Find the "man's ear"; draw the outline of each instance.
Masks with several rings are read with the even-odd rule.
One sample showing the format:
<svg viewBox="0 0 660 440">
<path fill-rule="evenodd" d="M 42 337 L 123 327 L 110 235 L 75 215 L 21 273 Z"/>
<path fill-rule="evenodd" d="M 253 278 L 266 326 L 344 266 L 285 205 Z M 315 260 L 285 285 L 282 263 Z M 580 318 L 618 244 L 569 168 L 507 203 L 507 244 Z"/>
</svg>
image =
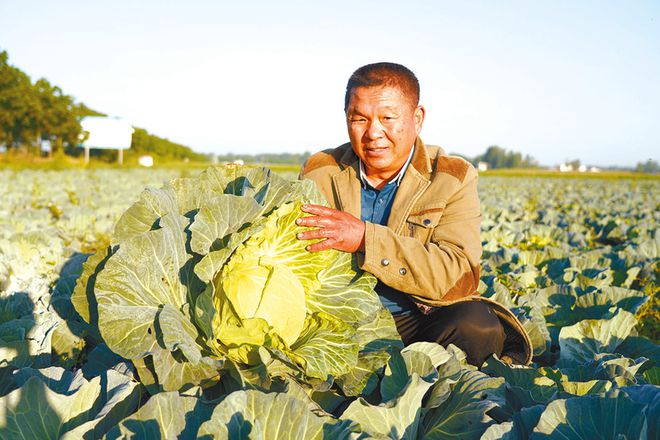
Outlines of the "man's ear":
<svg viewBox="0 0 660 440">
<path fill-rule="evenodd" d="M 421 131 L 425 116 L 425 109 L 422 105 L 418 105 L 420 106 L 417 106 L 414 112 L 415 126 L 416 130 L 416 134 L 419 135 Z"/>
</svg>

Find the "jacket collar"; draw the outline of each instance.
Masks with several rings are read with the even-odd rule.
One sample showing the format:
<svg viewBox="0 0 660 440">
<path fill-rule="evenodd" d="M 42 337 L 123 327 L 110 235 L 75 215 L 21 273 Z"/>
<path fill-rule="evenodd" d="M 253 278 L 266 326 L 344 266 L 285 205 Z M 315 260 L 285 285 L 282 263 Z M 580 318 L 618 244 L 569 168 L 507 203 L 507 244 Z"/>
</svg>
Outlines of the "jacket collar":
<svg viewBox="0 0 660 440">
<path fill-rule="evenodd" d="M 430 177 L 432 170 L 431 161 L 424 143 L 419 136 L 415 140 L 415 149 L 409 165 L 415 168 L 420 174 L 426 178 Z M 355 154 L 349 142 L 346 144 L 347 150 L 341 157 L 339 161 L 344 172 L 348 168 L 353 168 L 353 169 L 359 177 L 359 158 Z"/>
<path fill-rule="evenodd" d="M 396 195 L 388 222 L 388 226 L 397 231 L 401 229 L 410 210 L 425 188 L 430 184 L 429 179 L 432 171 L 430 159 L 426 147 L 418 136 L 415 142 L 415 150 L 407 170 L 402 179 Z M 343 170 L 332 177 L 333 185 L 339 204 L 338 208 L 360 218 L 361 214 L 361 188 L 359 174 L 359 160 L 351 148 L 350 144 L 346 144 L 348 148 L 339 161 Z"/>
</svg>

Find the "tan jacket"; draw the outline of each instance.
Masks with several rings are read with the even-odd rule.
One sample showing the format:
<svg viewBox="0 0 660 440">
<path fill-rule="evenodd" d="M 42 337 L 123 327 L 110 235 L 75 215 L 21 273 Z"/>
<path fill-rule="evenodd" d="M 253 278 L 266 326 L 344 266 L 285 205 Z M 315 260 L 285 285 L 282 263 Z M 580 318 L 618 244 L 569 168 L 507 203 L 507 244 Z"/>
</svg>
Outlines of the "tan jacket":
<svg viewBox="0 0 660 440">
<path fill-rule="evenodd" d="M 358 253 L 360 267 L 391 287 L 411 295 L 416 301 L 433 306 L 441 306 L 463 301 L 479 300 L 490 303 L 515 341 L 508 341 L 521 346 L 517 349 L 512 347 L 509 354 L 515 363 L 527 364 L 531 359 L 531 343 L 521 324 L 509 310 L 494 301 L 480 297 L 477 291 L 481 253 L 480 228 L 481 217 L 477 188 L 478 175 L 474 167 L 462 158 L 448 155 L 439 147 L 427 146 L 417 137 L 413 157 L 396 193 L 387 226 L 366 222 L 364 254 Z M 349 143 L 332 150 L 325 150 L 310 157 L 301 171 L 301 177 L 313 180 L 327 199 L 331 207 L 348 212 L 359 218 L 361 213 L 361 189 L 359 175 L 359 162 Z"/>
</svg>

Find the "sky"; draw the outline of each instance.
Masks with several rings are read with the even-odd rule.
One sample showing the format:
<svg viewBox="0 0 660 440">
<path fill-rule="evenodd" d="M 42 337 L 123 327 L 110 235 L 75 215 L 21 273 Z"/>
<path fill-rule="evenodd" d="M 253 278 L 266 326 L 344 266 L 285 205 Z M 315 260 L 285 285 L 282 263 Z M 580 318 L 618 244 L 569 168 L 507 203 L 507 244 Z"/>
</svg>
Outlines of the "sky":
<svg viewBox="0 0 660 440">
<path fill-rule="evenodd" d="M 491 144 L 532 156 L 545 166 L 578 159 L 584 164 L 602 166 L 633 166 L 645 160 L 660 160 L 660 2 L 656 0 L 607 1 L 416 1 L 244 1 L 66 1 L 0 0 L 0 50 L 7 50 L 10 63 L 27 73 L 34 80 L 44 77 L 90 107 L 198 151 L 219 153 L 312 152 L 340 145 L 348 140 L 342 99 L 348 77 L 356 68 L 372 62 L 391 61 L 407 65 L 419 78 L 426 117 L 421 135 L 424 142 L 470 157 L 483 153 Z"/>
</svg>

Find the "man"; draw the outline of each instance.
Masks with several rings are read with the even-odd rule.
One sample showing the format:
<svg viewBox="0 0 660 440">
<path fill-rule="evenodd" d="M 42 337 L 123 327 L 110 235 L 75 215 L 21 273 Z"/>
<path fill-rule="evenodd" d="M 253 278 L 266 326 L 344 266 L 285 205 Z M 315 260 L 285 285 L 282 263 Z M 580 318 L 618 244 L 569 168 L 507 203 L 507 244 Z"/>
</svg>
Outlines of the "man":
<svg viewBox="0 0 660 440">
<path fill-rule="evenodd" d="M 481 218 L 477 190 L 477 173 L 469 163 L 458 157 L 447 156 L 441 148 L 424 145 L 419 136 L 425 118 L 425 108 L 419 104 L 419 84 L 414 74 L 404 66 L 392 63 L 377 63 L 364 66 L 354 72 L 347 84 L 344 107 L 350 143 L 315 154 L 305 164 L 300 176 L 315 181 L 332 208 L 306 204 L 302 209 L 307 215 L 300 218 L 297 224 L 315 228 L 297 235 L 300 240 L 324 239 L 307 247 L 312 252 L 333 249 L 357 254 L 359 266 L 379 279 L 376 289 L 384 306 L 390 309 L 405 345 L 418 341 L 435 341 L 445 346 L 452 343 L 467 352 L 467 361 L 479 367 L 492 352 L 512 363 L 527 364 L 532 359 L 529 338 L 516 318 L 503 306 L 477 295 L 481 250 L 479 234 Z"/>
</svg>

